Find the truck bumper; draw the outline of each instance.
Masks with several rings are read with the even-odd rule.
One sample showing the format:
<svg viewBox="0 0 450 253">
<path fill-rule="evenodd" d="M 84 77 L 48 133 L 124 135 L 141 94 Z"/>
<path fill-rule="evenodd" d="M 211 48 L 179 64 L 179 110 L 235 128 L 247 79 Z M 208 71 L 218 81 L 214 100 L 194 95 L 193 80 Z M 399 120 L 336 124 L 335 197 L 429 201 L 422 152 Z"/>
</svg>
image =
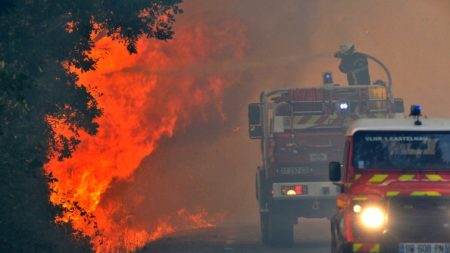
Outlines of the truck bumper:
<svg viewBox="0 0 450 253">
<path fill-rule="evenodd" d="M 403 230 L 397 231 L 392 228 L 386 231 L 383 235 L 376 239 L 375 238 L 368 242 L 363 239 L 357 240 L 352 243 L 345 243 L 348 252 L 363 253 L 375 252 L 376 253 L 450 253 L 450 230 L 446 225 L 446 223 L 434 224 L 431 223 L 427 226 L 416 227 L 412 226 L 408 226 L 410 232 L 406 232 L 407 230 Z"/>
<path fill-rule="evenodd" d="M 450 253 L 450 243 L 446 242 L 440 242 L 418 243 L 405 243 L 395 242 L 397 243 L 389 242 L 382 242 L 378 243 L 370 242 L 357 242 L 353 243 L 349 243 L 345 244 L 343 252 L 362 253 L 423 253 L 427 252 L 432 253 Z"/>
<path fill-rule="evenodd" d="M 336 198 L 340 191 L 340 188 L 331 182 L 327 181 L 325 182 L 288 182 L 272 183 L 272 189 L 273 199 L 278 200 L 301 200 L 305 199 L 332 198 Z M 300 186 L 302 190 L 302 194 L 297 194 L 291 195 L 287 194 L 286 189 L 297 187 L 295 186 Z"/>
<path fill-rule="evenodd" d="M 292 216 L 308 218 L 329 218 L 335 213 L 336 209 L 336 200 L 333 197 L 329 198 L 300 199 L 294 200 L 272 200 L 271 206 L 272 212 L 278 213 L 282 212 Z"/>
<path fill-rule="evenodd" d="M 279 213 L 284 213 L 291 216 L 309 218 L 330 218 L 336 210 L 336 197 L 339 191 L 339 187 L 330 182 L 277 182 L 272 184 L 272 196 L 270 205 L 270 209 L 274 212 Z M 286 194 L 286 189 L 294 188 L 300 185 L 302 190 L 301 194 L 291 195 Z"/>
<path fill-rule="evenodd" d="M 371 243 L 357 242 L 355 243 L 350 243 L 345 245 L 344 248 L 344 252 L 367 253 L 380 253 L 381 251 L 381 245 L 378 243 Z M 394 252 L 395 251 L 391 252 L 394 253 Z"/>
<path fill-rule="evenodd" d="M 387 212 L 389 216 L 389 220 L 385 230 L 382 234 L 376 235 L 371 238 L 361 229 L 354 228 L 353 233 L 355 240 L 351 245 L 352 252 L 370 252 L 370 244 L 380 244 L 373 251 L 381 252 L 416 253 L 450 253 L 450 197 L 422 197 L 400 196 L 387 199 Z M 342 234 L 339 238 L 345 238 Z"/>
</svg>

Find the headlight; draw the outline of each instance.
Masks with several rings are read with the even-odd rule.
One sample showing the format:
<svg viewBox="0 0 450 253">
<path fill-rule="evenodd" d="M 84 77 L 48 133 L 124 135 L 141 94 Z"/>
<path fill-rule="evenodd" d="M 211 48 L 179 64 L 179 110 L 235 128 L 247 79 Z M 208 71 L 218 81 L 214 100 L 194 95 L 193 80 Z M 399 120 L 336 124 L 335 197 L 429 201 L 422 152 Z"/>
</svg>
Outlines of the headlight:
<svg viewBox="0 0 450 253">
<path fill-rule="evenodd" d="M 386 221 L 387 220 L 385 212 L 381 208 L 377 207 L 367 207 L 362 209 L 361 213 L 360 211 L 360 216 L 362 224 L 366 227 L 370 229 L 377 229 L 382 228 Z"/>
<path fill-rule="evenodd" d="M 353 211 L 356 213 L 360 213 L 362 211 L 362 207 L 359 205 L 357 204 L 353 206 Z"/>
</svg>

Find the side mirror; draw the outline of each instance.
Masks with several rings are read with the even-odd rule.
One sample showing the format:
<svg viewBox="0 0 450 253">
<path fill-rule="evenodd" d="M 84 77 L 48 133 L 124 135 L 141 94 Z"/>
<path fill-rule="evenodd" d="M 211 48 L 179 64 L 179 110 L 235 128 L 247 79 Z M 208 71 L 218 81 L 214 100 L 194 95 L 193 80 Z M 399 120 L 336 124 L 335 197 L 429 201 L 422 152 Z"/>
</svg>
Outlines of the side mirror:
<svg viewBox="0 0 450 253">
<path fill-rule="evenodd" d="M 334 182 L 338 182 L 341 181 L 341 164 L 338 162 L 337 162 L 334 161 L 329 163 L 329 177 L 330 181 Z"/>
<path fill-rule="evenodd" d="M 262 107 L 260 103 L 250 103 L 248 107 L 248 111 L 249 131 L 249 135 L 251 139 L 258 139 L 262 138 L 263 134 L 262 129 Z"/>
</svg>

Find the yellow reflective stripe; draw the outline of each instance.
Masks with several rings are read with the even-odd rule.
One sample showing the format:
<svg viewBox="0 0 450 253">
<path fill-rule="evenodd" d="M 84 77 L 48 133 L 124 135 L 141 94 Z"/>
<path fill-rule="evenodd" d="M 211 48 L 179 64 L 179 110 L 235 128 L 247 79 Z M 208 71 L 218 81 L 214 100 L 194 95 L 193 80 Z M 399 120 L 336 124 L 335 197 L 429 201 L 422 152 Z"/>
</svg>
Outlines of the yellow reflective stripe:
<svg viewBox="0 0 450 253">
<path fill-rule="evenodd" d="M 444 180 L 441 175 L 433 174 L 426 174 L 427 179 L 431 181 L 444 181 Z"/>
<path fill-rule="evenodd" d="M 327 119 L 327 124 L 332 124 L 336 121 L 337 117 L 337 115 L 330 115 Z"/>
<path fill-rule="evenodd" d="M 361 178 L 362 175 L 360 174 L 355 174 L 355 180 L 359 180 L 357 179 Z"/>
<path fill-rule="evenodd" d="M 414 196 L 441 196 L 441 193 L 437 192 L 427 191 L 415 191 L 417 192 L 413 192 L 409 195 Z"/>
<path fill-rule="evenodd" d="M 295 124 L 299 124 L 300 122 L 305 116 L 295 116 L 294 119 Z"/>
<path fill-rule="evenodd" d="M 317 120 L 321 117 L 318 115 L 314 115 L 310 116 L 310 117 L 307 122 L 307 124 L 313 124 L 317 122 Z"/>
<path fill-rule="evenodd" d="M 415 177 L 415 175 L 413 174 L 405 174 L 399 177 L 399 181 L 412 181 Z"/>
<path fill-rule="evenodd" d="M 378 174 L 376 175 L 375 175 L 367 182 L 372 183 L 379 183 L 384 181 L 388 176 L 387 174 Z"/>
<path fill-rule="evenodd" d="M 353 246 L 353 252 L 357 252 L 362 248 L 363 244 L 361 243 L 354 243 Z"/>
<path fill-rule="evenodd" d="M 351 199 L 354 199 L 352 200 L 359 201 L 364 201 L 369 199 L 366 197 L 355 197 Z"/>
<path fill-rule="evenodd" d="M 386 195 L 388 197 L 392 197 L 397 196 L 401 193 L 398 191 L 389 191 L 391 192 L 387 192 Z"/>
<path fill-rule="evenodd" d="M 343 121 L 344 125 L 348 125 L 354 121 L 352 118 L 348 117 L 344 118 L 344 123 Z"/>
<path fill-rule="evenodd" d="M 380 246 L 381 245 L 377 244 L 368 252 L 373 253 L 379 253 L 380 251 Z"/>
</svg>

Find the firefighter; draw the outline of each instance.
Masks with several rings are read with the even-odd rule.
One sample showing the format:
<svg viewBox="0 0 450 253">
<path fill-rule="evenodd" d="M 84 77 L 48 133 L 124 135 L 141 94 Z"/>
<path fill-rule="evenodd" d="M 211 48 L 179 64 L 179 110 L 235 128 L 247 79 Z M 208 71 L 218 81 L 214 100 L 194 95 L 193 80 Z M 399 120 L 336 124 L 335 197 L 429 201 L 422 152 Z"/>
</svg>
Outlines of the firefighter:
<svg viewBox="0 0 450 253">
<path fill-rule="evenodd" d="M 340 71 L 347 74 L 348 84 L 351 85 L 368 85 L 371 83 L 369 74 L 367 57 L 363 54 L 355 51 L 355 46 L 351 43 L 346 42 L 342 44 L 339 51 L 335 53 L 335 57 L 341 59 L 339 67 Z"/>
</svg>

